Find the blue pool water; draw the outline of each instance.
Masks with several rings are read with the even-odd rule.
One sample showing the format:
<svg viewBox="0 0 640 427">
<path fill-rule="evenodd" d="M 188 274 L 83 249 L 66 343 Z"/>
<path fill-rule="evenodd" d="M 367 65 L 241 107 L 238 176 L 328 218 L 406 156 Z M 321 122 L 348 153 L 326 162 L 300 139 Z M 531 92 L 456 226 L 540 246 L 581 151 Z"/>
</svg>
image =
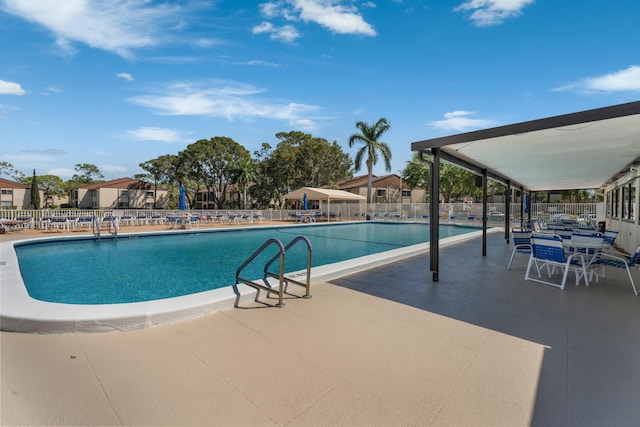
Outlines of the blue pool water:
<svg viewBox="0 0 640 427">
<path fill-rule="evenodd" d="M 305 235 L 312 242 L 312 266 L 319 266 L 429 241 L 429 227 L 424 224 L 367 223 L 251 229 L 226 231 L 124 236 L 113 239 L 62 240 L 16 244 L 15 248 L 22 276 L 28 292 L 32 298 L 44 301 L 74 304 L 111 304 L 136 302 L 175 297 L 234 285 L 236 268 L 269 238 L 278 238 L 285 246 L 298 235 Z M 286 255 L 285 272 L 305 270 L 307 258 L 306 245 L 300 241 Z M 262 279 L 264 263 L 278 252 L 276 245 L 272 245 L 244 270 L 242 276 L 251 279 Z M 440 237 L 444 238 L 477 230 L 477 228 L 454 226 L 441 226 Z M 278 271 L 279 262 L 275 262 L 270 271 Z"/>
</svg>

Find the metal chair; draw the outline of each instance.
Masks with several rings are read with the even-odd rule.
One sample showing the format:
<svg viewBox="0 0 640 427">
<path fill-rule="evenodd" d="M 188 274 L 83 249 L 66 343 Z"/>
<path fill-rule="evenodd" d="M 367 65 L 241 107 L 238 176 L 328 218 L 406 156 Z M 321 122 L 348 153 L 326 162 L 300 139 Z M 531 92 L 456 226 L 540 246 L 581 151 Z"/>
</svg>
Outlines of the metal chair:
<svg viewBox="0 0 640 427">
<path fill-rule="evenodd" d="M 599 274 L 595 272 L 594 268 L 590 274 L 595 275 L 596 283 L 599 277 L 605 277 L 605 267 L 623 268 L 626 269 L 635 296 L 638 296 L 638 289 L 637 289 L 632 276 L 630 268 L 631 267 L 640 263 L 640 244 L 633 254 L 628 259 L 624 254 L 616 253 L 615 254 L 604 252 L 600 252 L 595 258 L 591 265 L 595 266 L 599 265 L 602 266 L 601 273 Z"/>
<path fill-rule="evenodd" d="M 616 239 L 619 232 L 618 231 L 610 230 L 605 230 L 604 235 L 603 234 L 605 244 L 605 248 L 609 253 L 613 253 L 614 251 L 614 243 Z"/>
<path fill-rule="evenodd" d="M 576 279 L 576 287 L 580 281 L 583 277 L 588 287 L 588 278 L 584 260 L 581 254 L 568 255 L 565 253 L 561 237 L 556 235 L 540 234 L 531 234 L 531 240 L 532 250 L 525 276 L 525 280 L 533 281 L 564 289 L 566 281 L 569 271 L 574 271 Z M 556 268 L 560 268 L 563 274 L 562 279 L 560 284 L 542 279 L 541 269 L 546 266 L 550 280 Z M 537 272 L 538 278 L 530 277 L 531 268 L 535 266 Z"/>
<path fill-rule="evenodd" d="M 512 233 L 512 239 L 514 246 L 508 265 L 507 269 L 510 270 L 515 255 L 520 254 L 531 255 L 531 233 L 526 231 L 519 230 L 513 229 L 511 235 Z"/>
</svg>

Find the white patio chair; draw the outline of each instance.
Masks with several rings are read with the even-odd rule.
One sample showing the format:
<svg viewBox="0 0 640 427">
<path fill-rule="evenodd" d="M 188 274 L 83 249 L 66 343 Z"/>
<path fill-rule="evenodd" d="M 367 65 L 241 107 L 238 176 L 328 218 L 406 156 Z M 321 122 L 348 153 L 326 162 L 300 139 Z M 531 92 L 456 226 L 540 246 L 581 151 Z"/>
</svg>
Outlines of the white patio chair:
<svg viewBox="0 0 640 427">
<path fill-rule="evenodd" d="M 619 232 L 618 231 L 610 230 L 605 230 L 603 237 L 604 237 L 605 245 L 605 250 L 613 254 L 614 252 L 614 243 L 616 239 Z"/>
<path fill-rule="evenodd" d="M 511 234 L 514 247 L 508 265 L 507 269 L 510 270 L 515 255 L 518 254 L 531 255 L 531 233 L 526 231 L 517 230 L 513 229 Z"/>
<path fill-rule="evenodd" d="M 624 268 L 628 275 L 635 296 L 638 296 L 638 290 L 633 279 L 630 267 L 640 264 L 640 244 L 633 254 L 629 257 L 621 253 L 617 253 L 600 252 L 595 258 L 591 265 L 596 267 L 601 265 L 601 273 L 596 273 L 595 268 L 591 270 L 591 275 L 595 275 L 596 283 L 599 277 L 605 277 L 606 267 L 612 267 L 621 269 Z"/>
<path fill-rule="evenodd" d="M 579 283 L 580 279 L 584 278 L 585 283 L 588 287 L 588 280 L 586 268 L 582 254 L 567 255 L 564 249 L 561 237 L 556 235 L 538 234 L 532 234 L 531 239 L 532 250 L 531 254 L 525 275 L 525 280 L 533 281 L 564 289 L 569 271 L 573 271 L 575 275 L 575 279 L 576 287 Z M 552 276 L 555 272 L 558 267 L 562 272 L 562 279 L 560 284 L 551 281 Z M 549 280 L 542 280 L 541 269 L 546 267 Z M 534 278 L 530 276 L 532 266 L 536 268 L 538 277 Z"/>
</svg>

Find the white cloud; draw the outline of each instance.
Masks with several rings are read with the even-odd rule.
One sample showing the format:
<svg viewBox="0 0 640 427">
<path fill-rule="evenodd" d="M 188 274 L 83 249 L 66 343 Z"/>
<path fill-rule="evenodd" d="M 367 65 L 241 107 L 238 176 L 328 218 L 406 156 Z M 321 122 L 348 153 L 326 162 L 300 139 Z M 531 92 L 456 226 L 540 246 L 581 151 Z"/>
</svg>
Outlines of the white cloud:
<svg viewBox="0 0 640 427">
<path fill-rule="evenodd" d="M 449 112 L 444 114 L 444 120 L 434 121 L 430 123 L 431 126 L 438 129 L 448 131 L 464 131 L 474 129 L 489 127 L 495 125 L 494 121 L 485 119 L 475 119 L 468 117 L 476 113 L 460 110 Z"/>
<path fill-rule="evenodd" d="M 14 106 L 4 104 L 0 104 L 0 110 L 3 109 L 14 110 L 18 110 L 18 108 Z"/>
<path fill-rule="evenodd" d="M 275 3 L 264 3 L 259 5 L 259 8 L 262 15 L 267 18 L 273 18 L 278 16 L 280 7 L 279 8 L 279 4 Z"/>
<path fill-rule="evenodd" d="M 99 171 L 105 175 L 113 176 L 116 175 L 123 175 L 127 172 L 127 168 L 117 165 L 113 165 L 105 164 L 107 165 L 103 165 L 99 166 Z"/>
<path fill-rule="evenodd" d="M 16 95 L 20 96 L 26 93 L 19 83 L 12 82 L 0 80 L 0 95 Z"/>
<path fill-rule="evenodd" d="M 287 43 L 291 43 L 301 36 L 300 34 L 294 26 L 290 25 L 286 25 L 279 27 L 277 27 L 272 24 L 268 22 L 263 22 L 253 28 L 252 33 L 255 34 L 260 34 L 267 33 L 272 40 L 278 40 Z"/>
<path fill-rule="evenodd" d="M 228 120 L 240 119 L 247 120 L 253 120 L 259 118 L 286 121 L 290 124 L 295 124 L 301 120 L 312 120 L 311 116 L 320 109 L 315 106 L 290 102 L 275 101 L 262 97 L 264 90 L 253 86 L 232 81 L 216 80 L 209 81 L 174 83 L 158 89 L 156 93 L 129 98 L 128 102 L 153 110 L 162 115 L 187 116 L 204 116 L 224 118 Z"/>
<path fill-rule="evenodd" d="M 534 0 L 469 0 L 452 9 L 456 12 L 464 12 L 471 11 L 470 18 L 474 25 L 478 27 L 487 27 L 497 25 L 503 23 L 506 19 L 519 16 L 524 8 L 530 4 L 534 3 Z"/>
<path fill-rule="evenodd" d="M 131 50 L 157 45 L 169 27 L 175 28 L 174 24 L 182 21 L 181 8 L 168 2 L 157 4 L 146 1 L 112 0 L 107 1 L 69 0 L 3 0 L 0 6 L 4 12 L 41 25 L 53 33 L 57 47 L 66 55 L 72 55 L 76 53 L 73 42 L 79 42 L 95 48 L 113 52 L 124 57 L 131 57 Z"/>
<path fill-rule="evenodd" d="M 357 14 L 357 9 L 353 6 L 337 5 L 333 5 L 334 2 L 322 0 L 292 0 L 293 8 L 298 11 L 302 20 L 309 21 L 317 23 L 331 31 L 341 34 L 354 34 L 370 36 L 376 36 L 377 34 L 373 27 L 369 24 L 365 22 L 361 15 Z"/>
<path fill-rule="evenodd" d="M 342 5 L 341 1 L 331 0 L 287 0 L 283 1 L 264 3 L 259 6 L 262 15 L 268 19 L 282 18 L 289 21 L 296 21 L 313 22 L 320 25 L 332 32 L 340 34 L 349 34 L 369 36 L 373 37 L 378 35 L 371 24 L 367 23 L 359 13 L 356 7 L 352 5 Z M 272 39 L 290 42 L 294 40 L 290 37 L 301 37 L 296 28 L 290 25 L 277 27 L 269 22 L 264 22 L 253 29 L 253 34 L 269 33 Z M 363 5 L 369 8 L 373 7 L 370 1 Z"/>
<path fill-rule="evenodd" d="M 49 87 L 44 91 L 40 92 L 40 95 L 47 96 L 51 94 L 52 93 L 61 93 L 62 91 L 63 90 L 57 87 Z"/>
<path fill-rule="evenodd" d="M 278 64 L 262 60 L 251 60 L 243 64 L 254 66 L 258 66 L 271 67 L 276 68 L 280 66 Z"/>
<path fill-rule="evenodd" d="M 132 75 L 128 73 L 122 72 L 123 73 L 118 73 L 117 72 L 116 77 L 121 78 L 128 81 L 133 81 L 134 79 Z"/>
<path fill-rule="evenodd" d="M 67 180 L 73 177 L 73 175 L 77 173 L 74 169 L 64 168 L 53 168 L 48 170 L 46 174 L 50 175 L 54 175 L 59 177 L 64 180 Z"/>
<path fill-rule="evenodd" d="M 191 142 L 192 140 L 183 136 L 181 133 L 175 130 L 171 129 L 155 127 L 142 127 L 135 130 L 126 131 L 127 136 L 137 140 L 148 141 L 158 141 L 167 143 L 184 142 Z"/>
<path fill-rule="evenodd" d="M 563 91 L 594 92 L 627 92 L 640 91 L 640 65 L 634 65 L 622 70 L 618 71 L 601 76 L 586 78 L 579 82 L 552 89 L 555 91 Z"/>
</svg>

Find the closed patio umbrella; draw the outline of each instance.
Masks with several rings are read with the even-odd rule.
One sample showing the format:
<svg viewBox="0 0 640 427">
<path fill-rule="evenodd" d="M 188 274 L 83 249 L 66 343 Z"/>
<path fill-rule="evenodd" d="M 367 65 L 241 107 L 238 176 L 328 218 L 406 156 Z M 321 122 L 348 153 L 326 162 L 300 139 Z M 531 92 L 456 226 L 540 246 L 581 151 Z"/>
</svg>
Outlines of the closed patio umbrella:
<svg viewBox="0 0 640 427">
<path fill-rule="evenodd" d="M 186 193 L 185 189 L 183 185 L 180 186 L 179 203 L 179 210 L 186 210 L 187 208 L 186 197 Z"/>
<path fill-rule="evenodd" d="M 304 193 L 303 198 L 303 210 L 308 210 L 308 204 L 307 197 L 307 193 Z"/>
</svg>

